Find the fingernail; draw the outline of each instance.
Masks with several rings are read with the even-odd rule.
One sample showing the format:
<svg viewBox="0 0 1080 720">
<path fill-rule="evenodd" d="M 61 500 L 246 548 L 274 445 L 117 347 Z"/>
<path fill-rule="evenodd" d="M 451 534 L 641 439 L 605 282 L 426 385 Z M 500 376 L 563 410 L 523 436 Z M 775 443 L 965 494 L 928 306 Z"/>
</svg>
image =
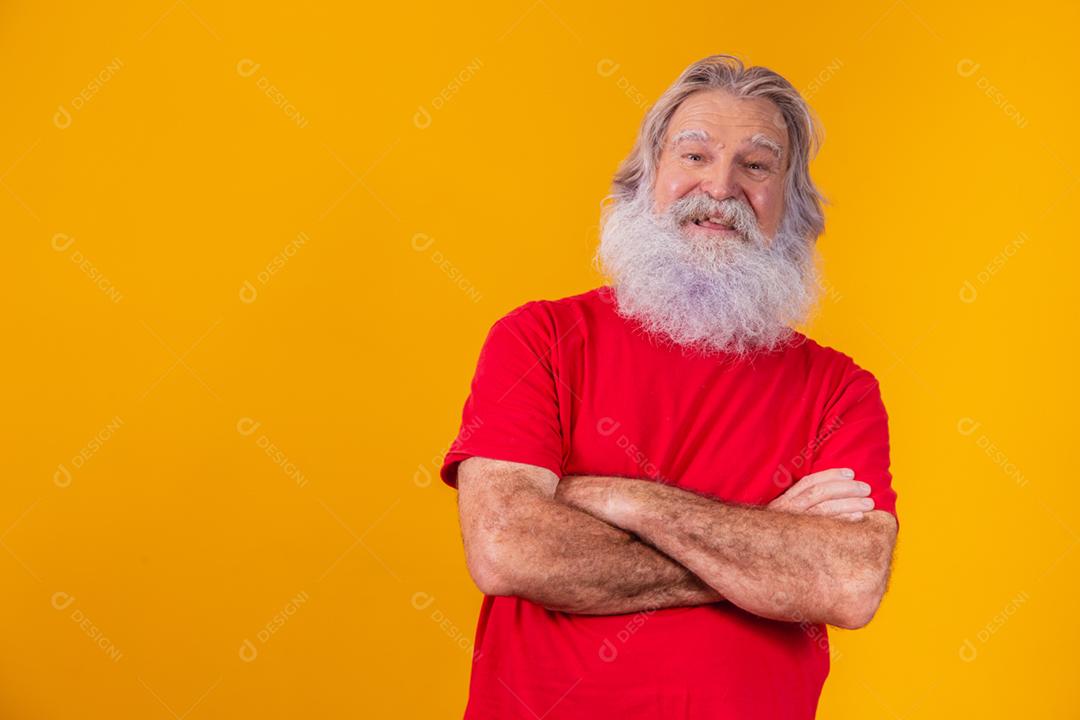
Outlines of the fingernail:
<svg viewBox="0 0 1080 720">
<path fill-rule="evenodd" d="M 861 503 L 863 507 L 870 508 L 874 507 L 874 501 L 870 498 L 864 498 Z"/>
<path fill-rule="evenodd" d="M 853 478 L 855 475 L 854 470 L 849 468 L 845 468 L 841 470 L 841 475 L 846 478 Z"/>
<path fill-rule="evenodd" d="M 861 490 L 869 491 L 871 490 L 871 486 L 867 483 L 863 482 L 859 482 L 858 485 L 859 486 Z"/>
</svg>

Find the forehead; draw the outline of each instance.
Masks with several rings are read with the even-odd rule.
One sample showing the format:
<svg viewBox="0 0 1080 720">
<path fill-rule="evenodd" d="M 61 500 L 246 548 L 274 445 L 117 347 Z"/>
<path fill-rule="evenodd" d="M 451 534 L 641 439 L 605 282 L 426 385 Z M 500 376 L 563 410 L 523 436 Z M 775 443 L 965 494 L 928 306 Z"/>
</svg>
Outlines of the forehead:
<svg viewBox="0 0 1080 720">
<path fill-rule="evenodd" d="M 737 98 L 724 91 L 711 90 L 694 93 L 681 103 L 672 116 L 666 131 L 664 141 L 666 146 L 678 133 L 688 130 L 704 130 L 711 138 L 723 141 L 742 142 L 759 133 L 773 140 L 783 148 L 787 148 L 787 135 L 786 126 L 778 108 L 772 101 L 762 98 Z"/>
</svg>

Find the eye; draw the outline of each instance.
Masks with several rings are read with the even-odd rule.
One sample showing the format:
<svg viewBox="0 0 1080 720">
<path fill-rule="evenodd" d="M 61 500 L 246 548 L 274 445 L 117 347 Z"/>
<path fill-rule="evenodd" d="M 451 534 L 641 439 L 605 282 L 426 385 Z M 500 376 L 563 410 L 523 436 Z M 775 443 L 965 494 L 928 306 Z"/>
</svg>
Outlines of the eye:
<svg viewBox="0 0 1080 720">
<path fill-rule="evenodd" d="M 688 153 L 683 155 L 683 158 L 691 160 L 693 162 L 698 162 L 703 159 L 704 156 L 698 153 Z"/>
<path fill-rule="evenodd" d="M 753 170 L 767 170 L 770 168 L 766 165 L 761 163 L 755 162 L 746 163 L 746 167 Z"/>
</svg>

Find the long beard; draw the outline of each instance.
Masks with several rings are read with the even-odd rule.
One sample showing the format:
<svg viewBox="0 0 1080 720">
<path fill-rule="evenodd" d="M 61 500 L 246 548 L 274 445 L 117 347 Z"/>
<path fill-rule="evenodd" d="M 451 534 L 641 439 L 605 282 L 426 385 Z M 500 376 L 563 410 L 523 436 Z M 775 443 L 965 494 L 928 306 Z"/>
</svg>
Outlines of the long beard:
<svg viewBox="0 0 1080 720">
<path fill-rule="evenodd" d="M 638 321 L 647 331 L 698 353 L 727 353 L 739 359 L 757 352 L 772 352 L 789 344 L 795 337 L 793 326 L 805 321 L 816 303 L 819 287 L 814 244 L 781 229 L 770 242 L 754 223 L 746 223 L 747 206 L 737 227 L 743 236 L 723 238 L 692 238 L 679 227 L 678 211 L 655 215 L 651 210 L 651 193 L 640 193 L 636 198 L 616 202 L 605 216 L 595 263 L 612 281 L 619 315 Z"/>
</svg>

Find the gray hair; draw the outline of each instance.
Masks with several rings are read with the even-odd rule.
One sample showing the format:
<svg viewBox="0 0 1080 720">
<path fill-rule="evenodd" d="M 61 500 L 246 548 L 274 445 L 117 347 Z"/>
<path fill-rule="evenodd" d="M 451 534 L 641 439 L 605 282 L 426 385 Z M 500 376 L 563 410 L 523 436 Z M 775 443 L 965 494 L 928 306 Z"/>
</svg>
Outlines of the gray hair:
<svg viewBox="0 0 1080 720">
<path fill-rule="evenodd" d="M 692 94 L 706 90 L 723 90 L 739 98 L 763 98 L 769 100 L 779 109 L 772 121 L 778 129 L 786 128 L 789 149 L 785 171 L 785 209 L 780 229 L 810 242 L 816 241 L 824 230 L 823 204 L 829 202 L 812 181 L 808 163 L 817 153 L 822 141 L 821 126 L 813 111 L 796 89 L 778 73 L 761 66 L 745 67 L 740 59 L 731 55 L 714 55 L 692 63 L 647 111 L 631 154 L 621 163 L 614 177 L 611 194 L 617 201 L 632 199 L 642 187 L 651 192 L 667 128 L 677 108 Z"/>
</svg>

